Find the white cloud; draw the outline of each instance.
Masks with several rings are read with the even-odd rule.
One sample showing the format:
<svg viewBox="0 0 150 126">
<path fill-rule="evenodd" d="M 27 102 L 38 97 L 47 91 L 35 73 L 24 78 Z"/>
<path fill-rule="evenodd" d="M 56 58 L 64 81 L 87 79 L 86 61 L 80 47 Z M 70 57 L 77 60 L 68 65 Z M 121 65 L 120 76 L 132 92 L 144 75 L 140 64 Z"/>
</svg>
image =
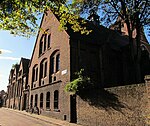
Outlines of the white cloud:
<svg viewBox="0 0 150 126">
<path fill-rule="evenodd" d="M 1 52 L 2 50 L 2 53 L 12 53 L 12 51 L 4 49 L 0 49 Z"/>
<path fill-rule="evenodd" d="M 0 56 L 0 60 L 15 60 L 19 61 L 20 59 L 21 58 L 10 57 L 6 57 Z"/>
</svg>

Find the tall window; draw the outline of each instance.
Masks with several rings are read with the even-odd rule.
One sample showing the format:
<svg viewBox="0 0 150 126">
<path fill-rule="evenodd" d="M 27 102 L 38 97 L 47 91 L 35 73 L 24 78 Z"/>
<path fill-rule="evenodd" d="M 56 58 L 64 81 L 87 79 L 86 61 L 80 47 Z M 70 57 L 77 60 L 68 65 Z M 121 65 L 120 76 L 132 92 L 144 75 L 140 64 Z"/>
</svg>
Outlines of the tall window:
<svg viewBox="0 0 150 126">
<path fill-rule="evenodd" d="M 43 108 L 43 93 L 41 93 L 40 96 L 40 108 Z"/>
<path fill-rule="evenodd" d="M 30 106 L 31 107 L 33 107 L 33 95 L 31 95 Z"/>
<path fill-rule="evenodd" d="M 38 66 L 36 64 L 33 68 L 32 73 L 32 84 L 31 88 L 33 88 L 33 86 L 35 87 L 35 85 L 33 85 L 33 83 L 34 82 L 38 80 Z"/>
<path fill-rule="evenodd" d="M 37 81 L 38 77 L 38 66 L 36 64 L 33 68 L 33 72 L 32 76 L 33 78 L 33 82 Z"/>
<path fill-rule="evenodd" d="M 45 62 L 44 67 L 44 77 L 48 76 L 47 75 L 47 62 Z"/>
<path fill-rule="evenodd" d="M 42 54 L 43 50 L 43 42 L 41 38 L 40 42 L 39 51 L 39 56 Z"/>
<path fill-rule="evenodd" d="M 58 90 L 55 90 L 54 93 L 54 109 L 58 109 L 59 108 L 58 105 L 59 98 L 59 94 Z"/>
<path fill-rule="evenodd" d="M 37 106 L 38 102 L 38 94 L 36 94 L 35 97 L 35 104 L 33 105 Z"/>
<path fill-rule="evenodd" d="M 35 81 L 39 80 L 38 79 L 38 67 L 34 70 L 36 71 L 35 74 Z"/>
<path fill-rule="evenodd" d="M 45 52 L 47 48 L 50 48 L 50 44 L 51 34 L 49 34 L 49 29 L 48 29 L 44 31 L 46 32 L 41 36 L 39 47 L 39 56 L 44 52 Z"/>
<path fill-rule="evenodd" d="M 50 109 L 50 92 L 47 92 L 46 97 L 46 109 Z"/>
<path fill-rule="evenodd" d="M 41 78 L 43 78 L 47 76 L 47 63 L 46 59 L 42 61 L 40 67 Z"/>
<path fill-rule="evenodd" d="M 57 72 L 60 70 L 60 55 L 59 50 L 55 50 L 57 51 L 54 51 L 50 57 L 50 72 L 49 83 L 51 83 L 58 80 Z"/>
<path fill-rule="evenodd" d="M 48 48 L 50 48 L 51 36 L 51 34 L 49 34 L 48 37 Z"/>
<path fill-rule="evenodd" d="M 52 74 L 60 70 L 60 56 L 59 51 L 56 51 L 51 55 L 50 60 L 50 74 Z"/>
<path fill-rule="evenodd" d="M 56 72 L 60 70 L 60 55 L 59 53 L 56 57 Z"/>
<path fill-rule="evenodd" d="M 41 84 L 44 84 L 44 79 L 47 75 L 47 60 L 45 58 L 40 64 L 40 81 L 39 86 L 41 86 Z"/>
<path fill-rule="evenodd" d="M 54 72 L 54 57 L 51 57 L 50 62 L 50 74 L 53 74 Z"/>
<path fill-rule="evenodd" d="M 47 36 L 47 34 L 44 34 L 44 50 L 43 51 L 47 50 L 46 49 Z"/>
</svg>

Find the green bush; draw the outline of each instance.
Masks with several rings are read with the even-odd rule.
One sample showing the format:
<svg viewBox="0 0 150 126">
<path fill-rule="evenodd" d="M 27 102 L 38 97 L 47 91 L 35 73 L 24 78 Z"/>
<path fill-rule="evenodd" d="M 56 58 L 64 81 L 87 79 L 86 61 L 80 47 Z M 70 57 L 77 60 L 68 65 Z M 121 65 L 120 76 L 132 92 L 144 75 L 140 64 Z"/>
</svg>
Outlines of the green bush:
<svg viewBox="0 0 150 126">
<path fill-rule="evenodd" d="M 75 79 L 67 84 L 66 83 L 65 90 L 66 92 L 70 92 L 74 94 L 76 94 L 82 90 L 86 89 L 89 85 L 90 83 L 90 78 L 83 75 L 84 69 L 81 69 L 80 72 L 76 72 L 75 74 L 79 77 Z"/>
</svg>

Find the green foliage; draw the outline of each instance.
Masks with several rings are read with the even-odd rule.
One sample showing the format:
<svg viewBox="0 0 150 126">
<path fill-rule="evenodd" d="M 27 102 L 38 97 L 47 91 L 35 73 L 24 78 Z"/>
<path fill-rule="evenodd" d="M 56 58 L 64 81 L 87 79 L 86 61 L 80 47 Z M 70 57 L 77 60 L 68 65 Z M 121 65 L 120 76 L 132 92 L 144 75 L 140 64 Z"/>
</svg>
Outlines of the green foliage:
<svg viewBox="0 0 150 126">
<path fill-rule="evenodd" d="M 71 24 L 72 28 L 75 32 L 80 31 L 81 31 L 81 33 L 89 34 L 89 32 L 85 27 L 81 27 L 80 23 L 78 23 L 79 14 L 75 14 L 75 9 L 72 10 L 71 6 L 68 4 L 68 0 L 1 0 L 0 3 L 0 29 L 2 30 L 6 30 L 10 31 L 11 34 L 18 35 L 26 37 L 29 37 L 35 34 L 39 28 L 37 22 L 37 20 L 41 18 L 41 15 L 45 12 L 50 9 L 53 12 L 60 17 L 60 23 L 61 23 L 60 27 L 64 29 L 68 28 L 66 26 L 67 23 Z M 73 14 L 75 16 L 73 16 L 69 14 Z"/>
<path fill-rule="evenodd" d="M 78 8 L 77 12 L 81 14 L 90 13 L 90 12 L 91 9 L 100 14 L 101 20 L 105 25 L 108 25 L 114 22 L 118 17 L 119 16 L 124 20 L 130 20 L 131 25 L 135 28 L 137 17 L 136 17 L 138 13 L 138 15 L 141 25 L 149 25 L 150 23 L 150 10 L 149 12 L 150 1 L 148 0 L 73 0 L 72 6 L 75 8 L 79 7 Z M 102 11 L 101 12 L 101 13 L 98 12 Z"/>
<path fill-rule="evenodd" d="M 12 69 L 15 69 L 16 66 L 20 64 L 16 63 L 12 65 Z"/>
<path fill-rule="evenodd" d="M 143 25 L 144 26 L 148 27 L 148 32 L 150 32 L 150 28 L 149 30 L 150 24 L 150 11 L 149 9 L 150 5 L 150 1 L 148 0 L 73 0 L 73 7 L 76 8 L 78 7 L 78 13 L 83 14 L 88 13 L 86 14 L 90 13 L 91 10 L 98 13 L 100 16 L 101 24 L 106 26 L 108 27 L 115 23 L 121 23 L 126 25 L 129 39 L 131 56 L 133 61 L 136 60 L 138 61 L 140 58 L 140 51 L 139 51 L 141 47 L 140 46 L 141 42 L 140 39 L 141 29 L 143 29 Z M 133 39 L 135 36 L 133 36 L 135 31 L 136 31 L 136 44 L 138 46 L 134 46 L 133 41 Z"/>
<path fill-rule="evenodd" d="M 78 93 L 83 90 L 90 86 L 91 84 L 90 78 L 83 75 L 84 69 L 79 70 L 81 71 L 75 73 L 78 77 L 79 78 L 75 79 L 69 83 L 67 85 L 66 83 L 65 90 L 66 92 L 70 92 L 75 94 Z"/>
</svg>

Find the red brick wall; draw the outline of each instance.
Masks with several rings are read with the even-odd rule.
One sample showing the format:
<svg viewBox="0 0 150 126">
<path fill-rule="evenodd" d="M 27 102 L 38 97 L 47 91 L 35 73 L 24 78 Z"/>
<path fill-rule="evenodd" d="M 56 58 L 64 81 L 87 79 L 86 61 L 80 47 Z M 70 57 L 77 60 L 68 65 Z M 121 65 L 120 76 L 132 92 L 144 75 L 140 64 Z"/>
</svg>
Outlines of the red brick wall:
<svg viewBox="0 0 150 126">
<path fill-rule="evenodd" d="M 68 122 L 70 119 L 70 114 L 69 112 L 70 108 L 69 99 L 70 101 L 69 95 L 64 92 L 64 87 L 66 84 L 66 83 L 70 81 L 70 50 L 69 41 L 70 43 L 69 35 L 64 31 L 60 31 L 59 28 L 59 22 L 55 16 L 51 13 L 48 13 L 47 17 L 45 14 L 41 27 L 41 28 L 45 30 L 48 28 L 51 34 L 51 41 L 50 46 L 51 48 L 46 50 L 45 53 L 43 53 L 39 58 L 39 45 L 40 39 L 43 33 L 44 32 L 40 31 L 36 42 L 34 50 L 32 55 L 31 62 L 29 70 L 29 83 L 31 88 L 32 80 L 32 70 L 35 64 L 39 65 L 38 66 L 38 81 L 36 82 L 37 84 L 35 88 L 31 89 L 30 96 L 33 95 L 33 106 L 34 104 L 35 94 L 38 94 L 38 108 L 40 108 L 40 95 L 42 92 L 44 96 L 43 99 L 44 99 L 43 103 L 43 109 L 41 110 L 41 114 L 56 118 L 63 119 L 66 114 Z M 60 54 L 60 69 L 56 74 L 56 78 L 59 78 L 57 82 L 56 80 L 56 83 L 49 83 L 50 67 L 50 57 L 53 53 L 55 50 L 59 50 Z M 39 85 L 40 64 L 43 59 L 47 58 L 47 65 L 48 63 L 47 70 L 47 76 L 48 77 L 44 78 L 44 85 L 40 86 Z M 54 91 L 57 90 L 59 91 L 59 112 L 56 112 L 54 109 Z M 49 90 L 50 94 L 50 102 L 51 106 L 50 109 L 52 110 L 48 111 L 46 109 L 46 94 Z M 63 71 L 66 70 L 66 74 L 62 74 L 62 70 Z"/>
<path fill-rule="evenodd" d="M 91 126 L 145 126 L 146 124 L 146 118 L 149 111 L 148 108 L 148 97 L 146 88 L 146 84 L 136 84 L 134 85 L 121 86 L 117 87 L 107 88 L 104 90 L 97 90 L 89 92 L 86 94 L 84 94 L 84 98 L 82 95 L 82 98 L 78 96 L 77 101 L 77 118 L 78 118 L 77 122 L 80 124 Z"/>
</svg>

